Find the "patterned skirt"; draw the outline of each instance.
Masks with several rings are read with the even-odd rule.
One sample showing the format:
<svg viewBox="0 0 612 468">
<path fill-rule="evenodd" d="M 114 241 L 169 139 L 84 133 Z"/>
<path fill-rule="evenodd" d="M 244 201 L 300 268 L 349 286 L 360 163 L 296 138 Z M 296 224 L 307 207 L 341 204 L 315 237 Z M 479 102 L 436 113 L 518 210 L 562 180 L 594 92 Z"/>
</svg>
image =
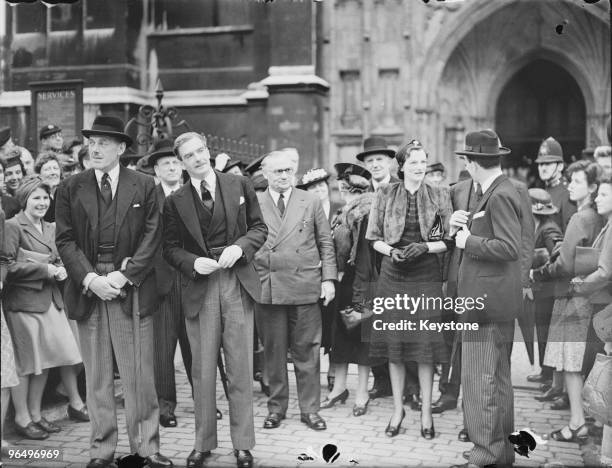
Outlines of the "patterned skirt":
<svg viewBox="0 0 612 468">
<path fill-rule="evenodd" d="M 12 339 L 4 317 L 4 311 L 0 312 L 1 318 L 1 388 L 8 388 L 17 386 L 20 383 L 17 375 Z"/>
</svg>

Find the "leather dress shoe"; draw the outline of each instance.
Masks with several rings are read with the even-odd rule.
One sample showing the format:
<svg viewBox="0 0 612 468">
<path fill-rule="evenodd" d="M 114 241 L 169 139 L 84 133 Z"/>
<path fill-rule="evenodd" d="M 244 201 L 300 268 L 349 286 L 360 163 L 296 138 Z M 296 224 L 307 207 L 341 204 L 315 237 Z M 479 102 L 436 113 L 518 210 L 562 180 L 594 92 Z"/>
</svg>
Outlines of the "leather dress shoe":
<svg viewBox="0 0 612 468">
<path fill-rule="evenodd" d="M 205 460 L 211 456 L 211 451 L 198 451 L 194 449 L 187 458 L 187 462 L 186 467 L 189 468 L 202 468 Z"/>
<path fill-rule="evenodd" d="M 266 429 L 270 429 L 277 428 L 280 426 L 281 420 L 285 419 L 285 416 L 278 413 L 270 412 L 264 421 L 263 428 Z"/>
<path fill-rule="evenodd" d="M 538 401 L 553 401 L 558 397 L 562 396 L 563 392 L 563 390 L 558 388 L 551 388 L 543 394 L 538 396 L 533 397 Z"/>
<path fill-rule="evenodd" d="M 567 394 L 565 392 L 564 394 L 554 400 L 552 404 L 550 405 L 550 409 L 555 410 L 565 410 L 570 408 L 569 398 Z"/>
<path fill-rule="evenodd" d="M 70 405 L 68 405 L 67 410 L 68 417 L 72 420 L 79 422 L 89 422 L 90 419 L 87 408 L 85 405 L 79 410 L 75 409 Z"/>
<path fill-rule="evenodd" d="M 392 392 L 390 386 L 386 385 L 381 385 L 377 386 L 375 385 L 372 389 L 368 391 L 369 397 L 373 400 L 377 398 L 381 398 L 388 397 L 392 395 Z"/>
<path fill-rule="evenodd" d="M 302 413 L 300 420 L 306 424 L 310 428 L 317 431 L 326 430 L 327 428 L 325 421 L 316 413 Z"/>
<path fill-rule="evenodd" d="M 37 425 L 30 421 L 25 427 L 20 425 L 15 422 L 15 429 L 18 434 L 27 439 L 36 440 L 43 440 L 49 438 L 49 433 L 41 428 Z"/>
<path fill-rule="evenodd" d="M 467 429 L 463 428 L 458 434 L 458 440 L 462 442 L 469 442 L 471 441 L 468 434 Z"/>
<path fill-rule="evenodd" d="M 445 411 L 449 410 L 456 409 L 457 405 L 457 400 L 447 398 L 445 399 L 441 398 L 432 404 L 432 414 L 439 414 Z"/>
<path fill-rule="evenodd" d="M 249 450 L 234 450 L 234 456 L 236 457 L 237 467 L 240 468 L 251 468 L 253 465 L 253 457 Z"/>
<path fill-rule="evenodd" d="M 61 431 L 61 427 L 51 422 L 50 422 L 43 417 L 38 421 L 32 423 L 37 426 L 44 431 L 48 433 L 56 433 Z"/>
<path fill-rule="evenodd" d="M 111 460 L 99 458 L 92 458 L 86 466 L 86 468 L 114 468 L 116 467 L 115 463 Z"/>
<path fill-rule="evenodd" d="M 173 465 L 172 461 L 168 458 L 162 455 L 158 452 L 153 455 L 146 457 L 146 462 L 148 467 L 153 468 L 165 468 L 172 467 Z"/>
<path fill-rule="evenodd" d="M 552 381 L 551 377 L 543 375 L 542 373 L 538 374 L 535 374 L 527 376 L 526 380 L 529 382 L 536 383 L 544 383 Z"/>
<path fill-rule="evenodd" d="M 160 414 L 159 421 L 160 425 L 167 428 L 170 427 L 177 427 L 177 420 L 174 414 Z"/>
</svg>

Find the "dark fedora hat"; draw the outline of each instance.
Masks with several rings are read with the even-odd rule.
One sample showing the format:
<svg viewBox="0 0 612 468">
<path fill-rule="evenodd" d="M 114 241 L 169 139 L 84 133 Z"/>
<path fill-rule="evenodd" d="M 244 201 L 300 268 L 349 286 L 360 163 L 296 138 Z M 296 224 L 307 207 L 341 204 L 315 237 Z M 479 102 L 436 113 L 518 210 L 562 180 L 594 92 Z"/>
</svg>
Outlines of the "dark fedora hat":
<svg viewBox="0 0 612 468">
<path fill-rule="evenodd" d="M 444 165 L 440 162 L 436 162 L 427 166 L 426 173 L 427 174 L 438 171 L 444 173 L 445 169 Z"/>
<path fill-rule="evenodd" d="M 337 179 L 345 179 L 352 175 L 358 175 L 368 180 L 372 179 L 371 178 L 371 174 L 368 170 L 363 167 L 356 164 L 350 163 L 338 163 L 334 165 L 334 167 L 337 173 Z"/>
<path fill-rule="evenodd" d="M 502 146 L 501 145 L 497 134 L 491 130 L 482 130 L 468 133 L 465 138 L 465 149 L 461 151 L 455 151 L 455 154 L 460 155 L 482 157 L 497 157 L 509 154 L 511 150 Z"/>
<path fill-rule="evenodd" d="M 158 160 L 164 157 L 177 157 L 173 151 L 173 141 L 170 139 L 162 139 L 155 141 L 150 151 L 149 155 L 147 156 L 148 160 L 148 164 L 150 167 L 154 167 Z"/>
<path fill-rule="evenodd" d="M 538 151 L 538 155 L 535 161 L 536 164 L 560 163 L 564 162 L 563 156 L 563 152 L 562 148 L 560 144 L 557 140 L 552 137 L 547 137 L 541 144 Z"/>
<path fill-rule="evenodd" d="M 98 115 L 95 119 L 91 129 L 83 129 L 82 132 L 83 136 L 88 137 L 96 135 L 109 136 L 115 137 L 124 142 L 125 142 L 128 147 L 132 145 L 132 138 L 124 132 L 124 125 L 122 120 L 114 116 L 102 115 Z"/>
<path fill-rule="evenodd" d="M 227 173 L 228 171 L 234 167 L 239 167 L 242 173 L 243 171 L 244 173 L 245 163 L 238 159 L 233 161 L 228 161 L 227 165 L 223 168 L 222 173 Z"/>
<path fill-rule="evenodd" d="M 528 190 L 528 191 L 532 205 L 532 210 L 533 214 L 545 216 L 555 214 L 560 210 L 553 205 L 552 199 L 550 195 L 546 190 L 538 188 L 533 188 Z"/>
<path fill-rule="evenodd" d="M 261 164 L 267 153 L 258 157 L 250 163 L 248 164 L 244 170 L 244 172 L 252 177 L 255 173 L 261 169 Z"/>
<path fill-rule="evenodd" d="M 324 168 L 314 168 L 307 171 L 302 177 L 299 185 L 295 186 L 301 189 L 306 189 L 311 186 L 318 183 L 323 181 L 327 181 L 330 175 Z"/>
<path fill-rule="evenodd" d="M 364 140 L 363 147 L 364 145 L 364 151 L 357 154 L 356 158 L 363 162 L 365 156 L 373 154 L 383 154 L 388 156 L 392 158 L 395 156 L 395 151 L 387 147 L 386 140 L 382 137 L 372 136 Z"/>
</svg>

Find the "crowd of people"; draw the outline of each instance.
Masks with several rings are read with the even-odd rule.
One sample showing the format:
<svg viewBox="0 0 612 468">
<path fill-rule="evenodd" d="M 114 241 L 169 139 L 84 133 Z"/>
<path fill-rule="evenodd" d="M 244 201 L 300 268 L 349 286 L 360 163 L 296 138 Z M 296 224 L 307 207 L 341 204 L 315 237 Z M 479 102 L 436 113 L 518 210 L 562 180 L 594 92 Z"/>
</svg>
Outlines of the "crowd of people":
<svg viewBox="0 0 612 468">
<path fill-rule="evenodd" d="M 550 437 L 560 442 L 582 442 L 592 430 L 602 432 L 602 461 L 612 462 L 611 409 L 585 415 L 582 388 L 599 354 L 612 356 L 612 151 L 605 145 L 566 167 L 562 146 L 551 136 L 542 142 L 535 162 L 539 178 L 532 186 L 502 170 L 511 153 L 492 129 L 469 132 L 456 156 L 464 167 L 457 182 L 449 183 L 443 163 L 432 160 L 424 143 L 414 138 L 395 151 L 380 137 L 368 137 L 354 161 L 335 164 L 335 174 L 314 167 L 298 178 L 299 154 L 293 147 L 274 150 L 246 164 L 223 153 L 212 156 L 205 137 L 193 131 L 156 142 L 145 156 L 129 152 L 133 142 L 119 118 L 101 115 L 82 134 L 86 140 L 65 145 L 60 127 L 50 124 L 39 130 L 40 151 L 36 157 L 12 141 L 10 128 L 0 129 L 2 314 L 2 423 L 12 398 L 15 430 L 24 438 L 41 440 L 62 429 L 41 415 L 41 401 L 50 370 L 58 369 L 71 420 L 91 423 L 90 468 L 112 467 L 118 440 L 114 379 L 118 373 L 123 387 L 130 450 L 152 467 L 171 467 L 173 462 L 160 453 L 159 426 L 177 427 L 174 355 L 179 344 L 195 405 L 195 443 L 186 466 L 203 467 L 217 445 L 216 380 L 220 368 L 229 402 L 230 431 L 237 467 L 252 467 L 255 442 L 253 380 L 268 397 L 264 431 L 279 428 L 287 415 L 289 400 L 288 362 L 294 363 L 301 421 L 314 431 L 326 430 L 325 410 L 346 402 L 354 391 L 353 417 L 364 416 L 372 399 L 391 397 L 394 410 L 382 437 L 398 436 L 408 407 L 420 413 L 420 434 L 426 441 L 438 437 L 432 416 L 457 407 L 461 387 L 464 426 L 457 438 L 474 446 L 463 454 L 468 466 L 512 466 L 515 452 L 507 436 L 514 431 L 511 355 L 517 318 L 526 340 L 535 330 L 541 373 L 527 379 L 540 384 L 539 401 L 550 401 L 553 410 L 570 409 L 566 426 L 551 429 Z M 322 399 L 320 380 L 321 347 L 329 355 L 328 392 Z M 348 365 L 357 364 L 357 387 L 347 387 Z M 422 298 L 412 311 L 394 297 Z M 439 373 L 440 398 L 433 402 L 435 372 Z M 484 299 L 482 307 L 463 308 L 468 299 Z M 79 392 L 79 381 L 85 380 L 86 403 Z M 380 299 L 386 304 L 382 313 L 373 306 Z M 373 388 L 368 389 L 370 371 L 374 376 Z"/>
</svg>

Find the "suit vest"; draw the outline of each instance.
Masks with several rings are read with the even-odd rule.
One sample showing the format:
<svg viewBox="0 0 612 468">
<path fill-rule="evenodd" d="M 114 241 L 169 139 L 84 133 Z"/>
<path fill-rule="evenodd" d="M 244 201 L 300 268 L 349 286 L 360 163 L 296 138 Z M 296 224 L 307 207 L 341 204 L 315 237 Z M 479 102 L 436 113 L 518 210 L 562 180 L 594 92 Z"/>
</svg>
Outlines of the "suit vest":
<svg viewBox="0 0 612 468">
<path fill-rule="evenodd" d="M 191 187 L 197 214 L 202 234 L 208 248 L 222 247 L 226 245 L 226 224 L 225 220 L 226 216 L 218 181 L 217 182 L 215 192 L 214 206 L 212 212 L 205 206 L 194 187 Z"/>
<path fill-rule="evenodd" d="M 111 203 L 107 208 L 102 197 L 98 186 L 97 194 L 99 218 L 98 227 L 98 246 L 111 246 L 114 244 L 115 234 L 115 228 L 117 209 L 117 203 L 118 195 L 116 192 Z"/>
</svg>

